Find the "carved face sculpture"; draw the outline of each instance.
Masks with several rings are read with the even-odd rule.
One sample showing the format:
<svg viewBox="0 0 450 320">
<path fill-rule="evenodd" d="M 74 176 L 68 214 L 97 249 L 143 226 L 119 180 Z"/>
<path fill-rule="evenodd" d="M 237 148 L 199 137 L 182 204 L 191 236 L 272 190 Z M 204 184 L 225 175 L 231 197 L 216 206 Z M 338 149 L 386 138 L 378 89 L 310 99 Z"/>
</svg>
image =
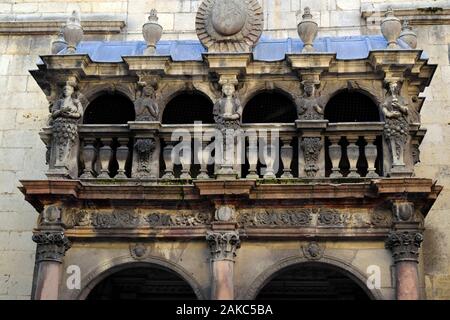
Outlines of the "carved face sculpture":
<svg viewBox="0 0 450 320">
<path fill-rule="evenodd" d="M 74 92 L 74 88 L 72 86 L 68 85 L 67 84 L 64 88 L 64 97 L 70 97 L 72 96 Z"/>
<path fill-rule="evenodd" d="M 314 96 L 314 93 L 315 89 L 314 84 L 308 83 L 304 85 L 304 90 L 307 96 L 310 97 Z"/>
<path fill-rule="evenodd" d="M 154 88 L 151 86 L 144 86 L 143 89 L 143 96 L 148 97 L 153 97 L 153 96 L 155 92 Z"/>
<path fill-rule="evenodd" d="M 231 36 L 236 34 L 240 32 L 244 26 L 246 22 L 247 18 L 247 13 L 245 5 L 243 1 L 235 0 L 220 0 L 215 3 L 212 13 L 212 23 L 215 31 L 224 36 Z"/>
<path fill-rule="evenodd" d="M 235 88 L 233 84 L 232 84 L 226 83 L 228 84 L 224 84 L 222 88 L 222 91 L 226 97 L 232 97 L 235 92 Z"/>
<path fill-rule="evenodd" d="M 398 84 L 395 82 L 391 82 L 389 85 L 389 87 L 391 94 L 395 97 L 397 95 L 398 91 Z"/>
</svg>

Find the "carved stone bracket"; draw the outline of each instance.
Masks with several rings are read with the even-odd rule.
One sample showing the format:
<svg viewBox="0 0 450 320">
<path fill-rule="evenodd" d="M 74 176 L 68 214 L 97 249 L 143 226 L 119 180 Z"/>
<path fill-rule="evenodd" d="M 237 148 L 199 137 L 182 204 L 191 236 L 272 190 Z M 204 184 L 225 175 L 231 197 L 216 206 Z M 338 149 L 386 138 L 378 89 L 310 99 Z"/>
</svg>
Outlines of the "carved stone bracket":
<svg viewBox="0 0 450 320">
<path fill-rule="evenodd" d="M 395 262 L 410 261 L 414 262 L 418 262 L 419 252 L 420 246 L 423 241 L 423 237 L 422 233 L 415 231 L 408 231 L 403 230 L 399 231 L 392 231 L 389 235 L 386 241 L 385 245 L 386 249 L 390 249 Z"/>
<path fill-rule="evenodd" d="M 206 238 L 211 250 L 211 253 L 213 261 L 217 261 L 224 260 L 233 261 L 236 256 L 236 252 L 239 247 L 240 249 L 240 240 L 238 232 L 231 231 L 229 232 L 208 232 Z"/>
<path fill-rule="evenodd" d="M 38 262 L 43 261 L 52 261 L 61 263 L 66 251 L 71 247 L 71 243 L 62 231 L 39 231 L 32 236 L 32 240 L 38 244 L 37 248 L 36 259 Z"/>
</svg>

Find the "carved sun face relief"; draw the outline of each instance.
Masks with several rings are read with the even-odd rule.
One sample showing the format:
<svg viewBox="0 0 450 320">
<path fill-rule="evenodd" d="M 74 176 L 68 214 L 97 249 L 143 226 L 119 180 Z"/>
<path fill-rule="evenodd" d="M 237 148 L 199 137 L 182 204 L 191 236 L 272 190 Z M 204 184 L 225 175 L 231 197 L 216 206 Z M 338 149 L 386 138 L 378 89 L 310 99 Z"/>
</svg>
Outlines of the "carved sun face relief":
<svg viewBox="0 0 450 320">
<path fill-rule="evenodd" d="M 199 39 L 209 52 L 250 52 L 252 47 L 256 44 L 262 33 L 263 29 L 263 11 L 258 0 L 204 0 L 198 10 L 196 20 L 196 29 Z"/>
</svg>

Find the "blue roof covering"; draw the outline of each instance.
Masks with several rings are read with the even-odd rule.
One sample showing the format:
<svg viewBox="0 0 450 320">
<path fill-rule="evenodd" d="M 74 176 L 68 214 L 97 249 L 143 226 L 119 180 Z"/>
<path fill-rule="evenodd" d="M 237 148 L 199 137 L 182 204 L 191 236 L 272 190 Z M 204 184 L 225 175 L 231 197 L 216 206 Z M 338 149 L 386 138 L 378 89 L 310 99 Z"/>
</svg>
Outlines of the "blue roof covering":
<svg viewBox="0 0 450 320">
<path fill-rule="evenodd" d="M 370 51 L 384 49 L 388 46 L 384 36 L 374 36 L 325 37 L 316 39 L 314 45 L 317 52 L 336 53 L 337 59 L 344 60 L 364 59 L 368 57 Z M 122 56 L 129 56 L 142 55 L 146 45 L 144 41 L 82 41 L 77 48 L 77 53 L 84 54 L 88 54 L 94 62 L 122 62 Z M 300 53 L 303 47 L 303 43 L 298 39 L 286 38 L 288 39 L 270 39 L 262 37 L 256 46 L 253 53 L 255 61 L 280 61 L 285 59 L 285 55 L 289 53 Z M 156 55 L 170 55 L 174 61 L 202 61 L 202 53 L 207 52 L 198 40 L 182 40 L 178 41 L 158 41 Z M 399 41 L 400 48 L 409 49 L 407 44 L 400 40 Z"/>
</svg>

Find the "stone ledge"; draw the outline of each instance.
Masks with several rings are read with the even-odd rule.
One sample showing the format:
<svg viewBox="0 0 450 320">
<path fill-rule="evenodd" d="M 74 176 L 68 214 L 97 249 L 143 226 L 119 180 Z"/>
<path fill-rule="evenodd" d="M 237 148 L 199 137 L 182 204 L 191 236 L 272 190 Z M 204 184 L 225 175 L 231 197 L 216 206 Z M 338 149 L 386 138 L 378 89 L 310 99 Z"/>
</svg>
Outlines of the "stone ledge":
<svg viewBox="0 0 450 320">
<path fill-rule="evenodd" d="M 370 26 L 379 25 L 383 19 L 389 6 L 393 8 L 396 16 L 402 20 L 408 19 L 411 25 L 450 25 L 450 7 L 448 1 L 434 1 L 431 6 L 429 1 L 415 1 L 414 3 L 382 4 L 366 3 L 361 5 L 361 11 L 362 17 L 366 20 L 366 24 Z"/>
<path fill-rule="evenodd" d="M 0 16 L 0 34 L 17 35 L 34 35 L 38 34 L 42 35 L 57 34 L 64 25 L 67 18 L 67 15 L 42 16 L 40 15 L 14 15 L 12 16 Z M 82 24 L 85 34 L 115 34 L 120 33 L 126 25 L 126 21 L 125 17 L 98 15 L 86 15 L 82 17 Z"/>
</svg>

